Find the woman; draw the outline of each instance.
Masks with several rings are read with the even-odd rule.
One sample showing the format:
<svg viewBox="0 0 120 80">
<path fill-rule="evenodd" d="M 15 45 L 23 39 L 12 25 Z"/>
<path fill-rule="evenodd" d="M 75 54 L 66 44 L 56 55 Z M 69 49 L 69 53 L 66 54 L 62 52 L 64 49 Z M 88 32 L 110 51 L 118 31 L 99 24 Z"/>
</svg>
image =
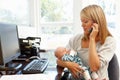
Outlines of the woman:
<svg viewBox="0 0 120 80">
<path fill-rule="evenodd" d="M 84 8 L 83 8 L 80 14 L 80 18 L 82 23 L 82 27 L 84 32 L 83 34 L 79 34 L 72 38 L 70 40 L 66 48 L 75 50 L 78 54 L 77 54 L 81 59 L 84 64 L 85 65 L 89 67 L 92 72 L 96 72 L 98 75 L 98 79 L 101 80 L 109 80 L 108 73 L 108 68 L 109 62 L 112 58 L 114 54 L 115 50 L 115 41 L 113 37 L 109 31 L 108 32 L 107 24 L 106 20 L 105 15 L 101 7 L 97 5 L 90 5 Z M 58 59 L 57 62 L 58 65 L 62 67 L 67 67 L 71 72 L 74 78 L 79 78 L 79 75 L 76 74 L 81 73 L 82 70 L 77 63 L 69 62 L 70 61 L 65 61 L 65 62 Z"/>
</svg>

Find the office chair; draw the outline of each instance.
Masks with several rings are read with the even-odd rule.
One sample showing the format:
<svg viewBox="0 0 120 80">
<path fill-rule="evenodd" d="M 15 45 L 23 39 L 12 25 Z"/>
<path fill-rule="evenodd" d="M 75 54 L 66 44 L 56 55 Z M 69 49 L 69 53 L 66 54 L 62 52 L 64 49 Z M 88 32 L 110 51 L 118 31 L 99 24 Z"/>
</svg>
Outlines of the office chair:
<svg viewBox="0 0 120 80">
<path fill-rule="evenodd" d="M 119 80 L 119 73 L 120 69 L 119 71 L 119 65 L 118 60 L 116 54 L 114 54 L 114 55 L 110 62 L 109 63 L 108 70 L 109 80 Z"/>
</svg>

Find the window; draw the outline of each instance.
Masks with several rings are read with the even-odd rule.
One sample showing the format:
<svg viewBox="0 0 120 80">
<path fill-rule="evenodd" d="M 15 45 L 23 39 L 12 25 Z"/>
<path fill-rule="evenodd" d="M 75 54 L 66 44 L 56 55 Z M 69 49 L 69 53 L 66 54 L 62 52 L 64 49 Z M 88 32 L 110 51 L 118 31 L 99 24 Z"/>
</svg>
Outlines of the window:
<svg viewBox="0 0 120 80">
<path fill-rule="evenodd" d="M 73 0 L 41 0 L 41 22 L 62 22 L 60 21 L 64 22 L 62 21 L 67 22 L 67 21 L 72 22 L 73 20 L 73 15 L 72 17 L 73 13 Z"/>
<path fill-rule="evenodd" d="M 59 46 L 65 46 L 64 42 L 65 44 L 73 33 L 74 35 L 74 29 L 75 31 L 74 24 L 74 10 L 73 12 L 74 5 L 73 7 L 74 1 L 72 0 L 40 0 L 40 9 L 39 7 L 40 11 L 39 9 L 40 13 L 39 13 L 40 18 L 39 21 L 40 19 L 39 25 L 40 23 L 40 27 L 38 26 L 39 31 L 38 30 L 38 34 L 40 32 L 43 36 L 42 36 L 44 40 L 42 40 L 48 43 L 45 44 L 43 42 L 43 46 L 45 46 L 45 48 L 54 49 Z M 67 36 L 69 37 L 66 37 Z M 46 45 L 47 44 L 47 47 Z"/>
<path fill-rule="evenodd" d="M 30 23 L 29 15 L 28 0 L 0 0 L 0 22 L 4 22 L 16 24 L 23 25 L 29 25 Z"/>
<path fill-rule="evenodd" d="M 54 55 L 54 49 L 55 49 L 59 46 L 65 46 L 68 42 L 69 39 L 72 34 L 74 34 L 74 10 L 73 12 L 74 5 L 73 7 L 74 2 L 73 1 L 75 0 L 40 0 L 40 25 L 39 29 L 42 35 L 42 39 L 41 43 L 43 43 L 42 47 L 45 46 L 45 49 L 50 49 L 48 53 L 46 54 L 48 55 L 44 55 L 44 57 L 48 57 L 50 61 L 53 61 L 49 63 L 49 66 L 55 66 L 56 64 L 55 56 Z M 51 50 L 52 48 L 53 50 Z M 42 57 L 42 54 L 41 55 Z"/>
</svg>

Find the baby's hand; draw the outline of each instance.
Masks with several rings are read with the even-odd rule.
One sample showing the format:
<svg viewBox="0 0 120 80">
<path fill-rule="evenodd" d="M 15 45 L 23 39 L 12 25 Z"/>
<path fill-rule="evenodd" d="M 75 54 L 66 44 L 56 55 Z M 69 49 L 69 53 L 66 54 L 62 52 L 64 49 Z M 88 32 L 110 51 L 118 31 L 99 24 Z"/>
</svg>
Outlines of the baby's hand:
<svg viewBox="0 0 120 80">
<path fill-rule="evenodd" d="M 75 54 L 76 56 L 76 53 L 73 49 L 72 51 L 71 49 L 70 54 L 74 56 Z"/>
</svg>

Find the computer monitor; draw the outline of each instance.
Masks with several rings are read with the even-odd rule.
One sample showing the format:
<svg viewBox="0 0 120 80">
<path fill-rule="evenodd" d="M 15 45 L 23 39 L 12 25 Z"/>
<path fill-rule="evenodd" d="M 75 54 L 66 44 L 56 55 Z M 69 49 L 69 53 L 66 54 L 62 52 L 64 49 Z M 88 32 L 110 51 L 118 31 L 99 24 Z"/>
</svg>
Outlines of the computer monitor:
<svg viewBox="0 0 120 80">
<path fill-rule="evenodd" d="M 16 58 L 20 55 L 20 50 L 19 46 L 18 33 L 17 25 L 13 24 L 0 23 L 0 65 L 4 65 L 10 61 Z"/>
</svg>

